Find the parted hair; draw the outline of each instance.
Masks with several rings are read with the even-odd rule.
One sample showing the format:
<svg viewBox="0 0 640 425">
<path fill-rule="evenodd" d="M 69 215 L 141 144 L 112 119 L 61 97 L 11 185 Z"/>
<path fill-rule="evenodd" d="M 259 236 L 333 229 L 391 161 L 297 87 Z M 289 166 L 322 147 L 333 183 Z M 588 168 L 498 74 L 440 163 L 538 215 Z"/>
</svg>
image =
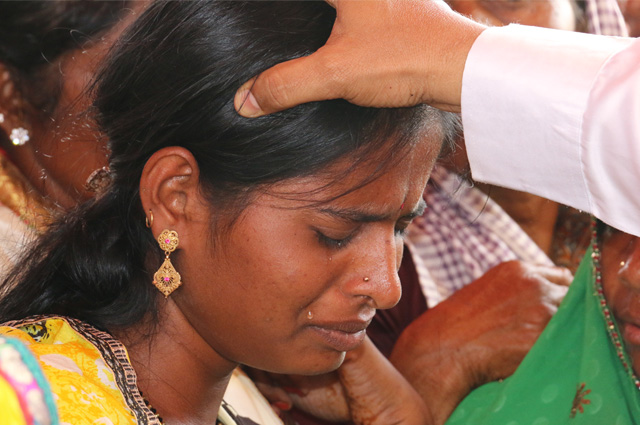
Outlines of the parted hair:
<svg viewBox="0 0 640 425">
<path fill-rule="evenodd" d="M 115 44 L 95 82 L 94 114 L 102 130 L 109 138 L 112 184 L 100 197 L 84 203 L 57 221 L 31 250 L 3 284 L 8 293 L 0 305 L 0 322 L 36 314 L 61 314 L 81 319 L 101 328 L 127 326 L 156 311 L 159 291 L 151 284 L 151 274 L 163 257 L 146 224 L 139 195 L 140 176 L 147 159 L 162 147 L 181 146 L 192 152 L 200 169 L 200 187 L 215 209 L 243 209 L 255 191 L 286 179 L 319 174 L 338 159 L 352 158 L 353 167 L 376 156 L 381 169 L 399 158 L 428 130 L 445 135 L 455 120 L 449 115 L 427 107 L 380 109 L 358 107 L 341 100 L 310 103 L 262 118 L 246 119 L 235 113 L 232 100 L 239 85 L 276 63 L 314 52 L 328 39 L 336 12 L 322 1 L 247 1 L 161 1 L 151 4 Z"/>
</svg>

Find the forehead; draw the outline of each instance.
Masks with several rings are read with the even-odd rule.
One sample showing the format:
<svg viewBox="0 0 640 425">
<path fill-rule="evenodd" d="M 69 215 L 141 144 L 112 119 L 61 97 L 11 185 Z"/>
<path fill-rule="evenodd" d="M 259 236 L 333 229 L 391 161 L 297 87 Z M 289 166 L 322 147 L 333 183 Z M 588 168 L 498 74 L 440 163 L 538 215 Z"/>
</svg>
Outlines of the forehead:
<svg viewBox="0 0 640 425">
<path fill-rule="evenodd" d="M 360 203 L 375 204 L 397 203 L 399 199 L 403 199 L 411 192 L 417 191 L 421 194 L 441 148 L 442 138 L 440 131 L 432 131 L 409 146 L 401 152 L 390 152 L 386 150 L 374 153 L 356 162 L 350 156 L 337 161 L 319 173 L 309 176 L 289 179 L 271 186 L 267 192 L 276 198 L 286 200 L 299 207 L 330 202 L 338 205 Z"/>
</svg>

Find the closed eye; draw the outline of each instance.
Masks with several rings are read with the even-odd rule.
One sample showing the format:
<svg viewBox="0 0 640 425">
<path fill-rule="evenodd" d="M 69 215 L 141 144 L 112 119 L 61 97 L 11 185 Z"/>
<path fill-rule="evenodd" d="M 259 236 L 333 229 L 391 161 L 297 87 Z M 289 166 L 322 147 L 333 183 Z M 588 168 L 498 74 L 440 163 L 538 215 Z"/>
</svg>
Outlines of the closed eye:
<svg viewBox="0 0 640 425">
<path fill-rule="evenodd" d="M 339 249 L 343 248 L 348 245 L 348 243 L 352 240 L 356 233 L 354 232 L 347 236 L 343 238 L 336 238 L 330 237 L 317 230 L 315 232 L 319 242 L 329 248 L 335 249 Z"/>
</svg>

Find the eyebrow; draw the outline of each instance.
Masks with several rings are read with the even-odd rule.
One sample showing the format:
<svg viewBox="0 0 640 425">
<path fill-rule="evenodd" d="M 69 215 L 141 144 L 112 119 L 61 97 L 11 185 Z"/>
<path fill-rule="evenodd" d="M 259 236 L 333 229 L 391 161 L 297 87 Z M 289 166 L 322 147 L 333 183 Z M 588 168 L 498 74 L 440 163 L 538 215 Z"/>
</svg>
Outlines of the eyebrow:
<svg viewBox="0 0 640 425">
<path fill-rule="evenodd" d="M 320 208 L 319 212 L 335 217 L 344 221 L 356 222 L 359 223 L 367 223 L 385 221 L 390 219 L 394 216 L 391 214 L 376 214 L 364 212 L 360 210 L 353 209 Z M 401 218 L 411 220 L 423 214 L 427 207 L 426 202 L 422 198 L 417 206 L 410 212 L 402 216 Z"/>
</svg>

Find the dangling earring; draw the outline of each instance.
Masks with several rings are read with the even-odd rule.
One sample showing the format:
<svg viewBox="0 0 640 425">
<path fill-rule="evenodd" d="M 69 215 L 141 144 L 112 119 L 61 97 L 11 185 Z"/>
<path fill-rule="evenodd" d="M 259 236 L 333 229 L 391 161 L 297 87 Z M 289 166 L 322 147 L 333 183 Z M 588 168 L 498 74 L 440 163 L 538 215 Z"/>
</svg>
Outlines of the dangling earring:
<svg viewBox="0 0 640 425">
<path fill-rule="evenodd" d="M 29 131 L 21 127 L 16 128 L 12 129 L 10 135 L 10 139 L 13 145 L 18 146 L 22 146 L 26 144 L 30 139 Z"/>
<path fill-rule="evenodd" d="M 181 276 L 175 269 L 172 264 L 169 257 L 171 252 L 175 251 L 178 245 L 179 241 L 177 232 L 164 229 L 158 237 L 157 241 L 160 247 L 165 253 L 165 260 L 154 276 L 153 284 L 163 293 L 166 298 L 181 285 Z"/>
</svg>

